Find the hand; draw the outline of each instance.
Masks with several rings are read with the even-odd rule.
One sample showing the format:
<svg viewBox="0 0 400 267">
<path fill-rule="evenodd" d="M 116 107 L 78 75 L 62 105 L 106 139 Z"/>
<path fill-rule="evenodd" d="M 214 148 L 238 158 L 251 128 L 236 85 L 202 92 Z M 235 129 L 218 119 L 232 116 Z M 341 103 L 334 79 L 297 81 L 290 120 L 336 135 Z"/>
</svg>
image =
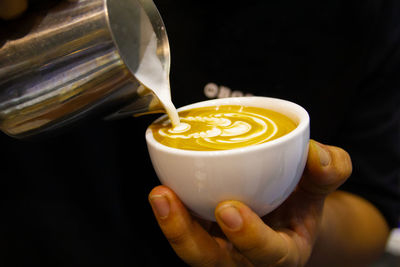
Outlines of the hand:
<svg viewBox="0 0 400 267">
<path fill-rule="evenodd" d="M 350 176 L 352 169 L 350 157 L 345 151 L 339 148 L 320 144 L 310 140 L 308 160 L 303 176 L 296 189 L 286 201 L 273 212 L 262 218 L 258 217 L 249 207 L 238 201 L 224 201 L 217 206 L 215 213 L 218 224 L 204 223 L 192 217 L 178 197 L 168 188 L 164 186 L 158 186 L 151 191 L 149 199 L 158 222 L 167 239 L 179 257 L 192 266 L 289 266 L 301 266 L 305 265 L 310 255 L 320 227 L 325 197 L 334 191 Z"/>
<path fill-rule="evenodd" d="M 0 19 L 4 19 L 6 20 L 15 18 L 22 14 L 27 8 L 28 4 L 28 0 L 0 0 Z"/>
</svg>

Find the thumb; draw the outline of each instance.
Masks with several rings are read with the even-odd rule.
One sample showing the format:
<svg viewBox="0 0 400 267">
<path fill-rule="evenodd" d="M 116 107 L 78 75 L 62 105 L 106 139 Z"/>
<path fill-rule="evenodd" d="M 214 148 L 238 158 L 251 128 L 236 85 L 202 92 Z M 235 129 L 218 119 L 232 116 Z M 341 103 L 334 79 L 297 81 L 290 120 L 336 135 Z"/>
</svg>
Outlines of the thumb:
<svg viewBox="0 0 400 267">
<path fill-rule="evenodd" d="M 306 167 L 302 178 L 298 186 L 304 191 L 315 196 L 321 196 L 323 197 L 337 189 L 340 185 L 344 183 L 351 174 L 352 170 L 352 163 L 349 154 L 344 150 L 338 147 L 325 145 L 310 139 L 308 157 Z"/>
</svg>

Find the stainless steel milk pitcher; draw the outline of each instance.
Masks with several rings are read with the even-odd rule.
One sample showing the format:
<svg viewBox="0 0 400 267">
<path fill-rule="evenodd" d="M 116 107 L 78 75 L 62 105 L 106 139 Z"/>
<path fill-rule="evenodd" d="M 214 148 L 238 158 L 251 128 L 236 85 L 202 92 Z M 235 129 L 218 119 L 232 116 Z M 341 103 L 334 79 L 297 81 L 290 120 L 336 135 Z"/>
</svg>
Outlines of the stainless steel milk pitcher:
<svg viewBox="0 0 400 267">
<path fill-rule="evenodd" d="M 28 32 L 17 38 L 11 38 L 0 43 L 0 129 L 10 136 L 21 138 L 49 131 L 66 125 L 90 114 L 101 114 L 112 118 L 157 110 L 161 107 L 154 95 L 140 84 L 140 78 L 135 75 L 143 50 L 149 41 L 150 35 L 155 34 L 157 38 L 157 55 L 164 67 L 169 73 L 169 46 L 164 24 L 152 0 L 81 0 L 79 1 L 62 1 L 43 15 L 31 20 Z"/>
</svg>

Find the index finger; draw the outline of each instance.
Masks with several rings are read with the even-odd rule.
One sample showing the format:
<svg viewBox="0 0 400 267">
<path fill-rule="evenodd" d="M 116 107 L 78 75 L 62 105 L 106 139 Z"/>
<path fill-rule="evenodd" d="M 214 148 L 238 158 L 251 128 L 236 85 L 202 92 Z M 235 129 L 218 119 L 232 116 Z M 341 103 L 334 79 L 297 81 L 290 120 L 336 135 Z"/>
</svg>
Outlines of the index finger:
<svg viewBox="0 0 400 267">
<path fill-rule="evenodd" d="M 149 195 L 149 200 L 159 225 L 165 236 L 172 247 L 179 257 L 192 266 L 213 266 L 220 264 L 227 266 L 231 266 L 228 258 L 215 239 L 206 232 L 196 220 L 194 220 L 175 193 L 165 186 L 158 186 L 153 189 Z"/>
<path fill-rule="evenodd" d="M 228 239 L 232 242 L 234 246 L 256 266 L 297 266 L 299 262 L 304 261 L 300 253 L 296 244 L 293 240 L 299 241 L 302 238 L 293 232 L 288 233 L 283 231 L 275 231 L 263 222 L 261 218 L 248 207 L 239 201 L 226 201 L 219 204 L 216 209 L 215 213 L 218 223 Z"/>
</svg>

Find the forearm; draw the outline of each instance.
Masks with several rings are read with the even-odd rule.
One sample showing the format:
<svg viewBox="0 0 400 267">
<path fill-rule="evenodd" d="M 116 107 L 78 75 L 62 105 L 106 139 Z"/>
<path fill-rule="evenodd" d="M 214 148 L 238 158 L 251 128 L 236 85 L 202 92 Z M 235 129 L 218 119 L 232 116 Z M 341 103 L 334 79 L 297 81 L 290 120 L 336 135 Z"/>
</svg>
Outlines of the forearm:
<svg viewBox="0 0 400 267">
<path fill-rule="evenodd" d="M 325 201 L 321 225 L 321 230 L 316 241 L 312 256 L 311 257 L 308 266 L 349 266 L 353 267 L 360 266 L 364 266 L 379 256 L 382 252 L 385 246 L 389 233 L 388 227 L 384 219 L 378 210 L 371 204 L 367 201 L 355 195 L 341 191 L 338 191 L 329 195 Z"/>
</svg>

